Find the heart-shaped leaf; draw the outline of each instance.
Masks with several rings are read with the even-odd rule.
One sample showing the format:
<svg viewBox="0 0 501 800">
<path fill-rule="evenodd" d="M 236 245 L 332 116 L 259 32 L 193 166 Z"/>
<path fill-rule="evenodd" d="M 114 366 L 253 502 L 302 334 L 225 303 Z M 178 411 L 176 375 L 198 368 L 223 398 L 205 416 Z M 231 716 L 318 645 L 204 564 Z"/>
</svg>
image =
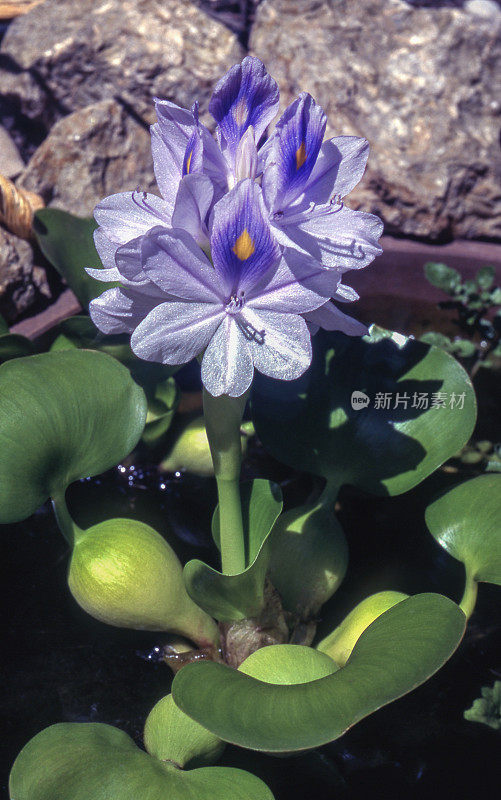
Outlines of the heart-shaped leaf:
<svg viewBox="0 0 501 800">
<path fill-rule="evenodd" d="M 452 488 L 435 501 L 427 508 L 425 517 L 428 528 L 438 543 L 451 555 L 463 563 L 469 576 L 476 582 L 488 582 L 501 585 L 501 474 L 487 474 L 475 478 Z"/>
<path fill-rule="evenodd" d="M 233 575 L 223 574 L 198 560 L 192 560 L 184 567 L 184 578 L 188 593 L 197 604 L 212 616 L 221 621 L 234 621 L 256 616 L 264 605 L 264 584 L 270 556 L 268 544 L 270 532 L 282 508 L 282 501 L 279 487 L 267 480 L 257 479 L 241 486 L 241 491 L 246 557 L 246 569 L 241 573 Z M 213 534 L 215 542 L 219 547 L 219 517 L 217 508 L 213 520 Z"/>
<path fill-rule="evenodd" d="M 260 779 L 240 769 L 221 767 L 207 767 L 185 771 L 168 762 L 159 760 L 139 749 L 127 734 L 109 725 L 97 723 L 61 723 L 43 730 L 24 747 L 14 763 L 10 778 L 10 800 L 148 800 L 211 800 L 230 797 L 234 800 L 273 800 L 272 794 Z"/>
<path fill-rule="evenodd" d="M 350 727 L 364 717 L 415 688 L 442 666 L 456 648 L 464 632 L 465 617 L 456 604 L 444 596 L 433 594 L 421 594 L 409 598 L 394 606 L 379 617 L 366 629 L 358 641 L 345 667 L 322 679 L 296 685 L 278 686 L 254 679 L 224 665 L 209 662 L 186 665 L 175 677 L 172 689 L 174 701 L 184 712 L 224 740 L 244 747 L 271 752 L 295 751 L 318 746 L 338 738 Z"/>
<path fill-rule="evenodd" d="M 272 645 L 258 649 L 244 660 L 238 669 L 243 673 L 266 683 L 278 685 L 295 685 L 308 683 L 332 674 L 338 670 L 337 664 L 327 655 L 309 647 L 292 644 L 284 644 L 280 645 Z"/>
<path fill-rule="evenodd" d="M 301 506 L 280 515 L 275 524 L 270 538 L 271 556 L 269 572 L 271 582 L 280 594 L 283 608 L 307 620 L 316 615 L 321 607 L 335 592 L 343 580 L 348 565 L 348 549 L 345 535 L 333 511 L 321 504 Z"/>
<path fill-rule="evenodd" d="M 90 614 L 101 621 L 116 626 L 176 633 L 193 640 L 203 648 L 218 644 L 218 631 L 213 619 L 194 603 L 185 590 L 181 565 L 176 555 L 164 538 L 146 524 L 133 519 L 109 519 L 77 534 L 69 568 L 68 583 L 75 600 Z"/>
<path fill-rule="evenodd" d="M 297 469 L 309 471 L 328 479 L 334 487 L 347 482 L 374 493 L 395 495 L 406 491 L 419 483 L 465 444 L 473 430 L 476 414 L 475 395 L 467 374 L 454 358 L 441 350 L 373 327 L 369 336 L 358 339 L 339 334 L 317 337 L 314 362 L 311 369 L 299 380 L 289 383 L 265 380 L 256 381 L 256 389 L 253 399 L 253 415 L 258 435 L 264 445 L 275 457 Z"/>
<path fill-rule="evenodd" d="M 109 356 L 93 351 L 76 350 L 36 355 L 7 361 L 0 368 L 0 523 L 12 522 L 29 517 L 47 498 L 62 494 L 71 481 L 100 473 L 116 464 L 135 447 L 143 430 L 146 414 L 146 401 L 143 391 L 131 378 L 129 371 Z"/>
<path fill-rule="evenodd" d="M 77 217 L 61 210 L 45 208 L 38 211 L 34 218 L 34 230 L 37 241 L 43 253 L 70 287 L 83 307 L 87 308 L 90 301 L 115 284 L 97 281 L 85 272 L 85 268 L 102 268 L 101 262 L 94 245 L 93 234 L 98 225 L 93 219 Z"/>
</svg>

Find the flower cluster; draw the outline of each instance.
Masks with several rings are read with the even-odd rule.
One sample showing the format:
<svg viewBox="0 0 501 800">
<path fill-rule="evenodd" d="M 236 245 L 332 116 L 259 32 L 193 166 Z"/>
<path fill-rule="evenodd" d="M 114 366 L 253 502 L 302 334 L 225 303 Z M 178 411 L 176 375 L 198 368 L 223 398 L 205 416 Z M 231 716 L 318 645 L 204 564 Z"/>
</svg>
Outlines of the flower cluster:
<svg viewBox="0 0 501 800">
<path fill-rule="evenodd" d="M 164 100 L 156 100 L 157 123 L 151 129 L 154 169 L 161 197 L 137 190 L 108 197 L 95 208 L 95 243 L 105 269 L 88 271 L 95 279 L 118 282 L 120 287 L 107 290 L 90 305 L 91 318 L 104 333 L 131 333 L 131 348 L 142 359 L 180 365 L 203 353 L 202 380 L 211 395 L 241 396 L 251 385 L 254 369 L 274 378 L 293 380 L 307 369 L 311 360 L 311 335 L 319 326 L 357 336 L 366 332 L 365 326 L 341 312 L 331 300 L 349 302 L 359 298 L 355 291 L 341 282 L 344 271 L 366 267 L 381 251 L 378 242 L 383 227 L 377 216 L 348 209 L 342 201 L 362 177 L 368 154 L 368 143 L 359 137 L 341 136 L 323 142 L 327 116 L 308 93 L 302 93 L 285 111 L 267 140 L 264 133 L 278 112 L 279 90 L 259 59 L 248 57 L 230 69 L 216 86 L 208 108 L 217 125 L 215 138 L 199 120 L 197 103 L 190 112 Z"/>
</svg>

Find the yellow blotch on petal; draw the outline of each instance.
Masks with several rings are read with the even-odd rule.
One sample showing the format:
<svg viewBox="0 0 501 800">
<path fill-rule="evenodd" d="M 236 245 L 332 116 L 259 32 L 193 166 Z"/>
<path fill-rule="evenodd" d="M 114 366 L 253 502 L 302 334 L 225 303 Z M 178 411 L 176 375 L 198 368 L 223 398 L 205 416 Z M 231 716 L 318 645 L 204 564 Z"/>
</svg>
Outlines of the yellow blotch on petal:
<svg viewBox="0 0 501 800">
<path fill-rule="evenodd" d="M 237 239 L 232 249 L 236 256 L 242 261 L 247 259 L 254 253 L 255 249 L 254 243 L 246 228 Z"/>
<path fill-rule="evenodd" d="M 232 110 L 232 113 L 236 123 L 240 128 L 244 125 L 247 119 L 248 113 L 247 104 L 245 98 L 241 98 L 236 105 Z"/>
<path fill-rule="evenodd" d="M 306 149 L 304 140 L 296 151 L 296 169 L 299 170 L 306 160 L 307 156 Z"/>
<path fill-rule="evenodd" d="M 190 170 L 190 167 L 193 154 L 193 150 L 191 151 L 190 151 L 186 164 L 186 174 L 189 174 Z"/>
</svg>

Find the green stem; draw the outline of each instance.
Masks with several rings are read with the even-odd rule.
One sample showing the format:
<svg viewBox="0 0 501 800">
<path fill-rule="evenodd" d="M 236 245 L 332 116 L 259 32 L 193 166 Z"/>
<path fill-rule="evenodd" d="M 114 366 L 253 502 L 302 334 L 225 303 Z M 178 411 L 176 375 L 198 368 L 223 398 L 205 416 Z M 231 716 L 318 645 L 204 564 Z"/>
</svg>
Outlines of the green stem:
<svg viewBox="0 0 501 800">
<path fill-rule="evenodd" d="M 241 461 L 241 443 L 240 426 L 248 394 L 235 398 L 224 395 L 215 398 L 204 389 L 204 410 L 206 430 L 211 452 L 218 489 L 221 557 L 223 574 L 237 574 L 245 570 L 246 565 L 244 536 L 239 485 Z"/>
<path fill-rule="evenodd" d="M 478 587 L 478 583 L 468 571 L 466 573 L 466 581 L 463 596 L 459 605 L 468 620 L 470 618 L 474 610 L 477 598 Z"/>
<path fill-rule="evenodd" d="M 64 491 L 53 494 L 52 499 L 52 504 L 58 527 L 70 546 L 73 547 L 75 543 L 83 532 L 76 524 L 69 513 L 66 503 Z"/>
<path fill-rule="evenodd" d="M 334 481 L 335 480 L 328 479 L 326 484 L 319 498 L 318 503 L 325 507 L 332 507 L 333 510 L 335 504 L 337 500 L 341 485 Z"/>
</svg>

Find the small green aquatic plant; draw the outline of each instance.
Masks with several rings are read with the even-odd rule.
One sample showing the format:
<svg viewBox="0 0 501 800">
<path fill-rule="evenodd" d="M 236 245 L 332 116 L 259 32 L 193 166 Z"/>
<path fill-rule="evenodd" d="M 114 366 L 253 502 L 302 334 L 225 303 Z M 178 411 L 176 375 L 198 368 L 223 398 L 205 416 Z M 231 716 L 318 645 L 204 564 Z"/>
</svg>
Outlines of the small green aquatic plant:
<svg viewBox="0 0 501 800">
<path fill-rule="evenodd" d="M 471 707 L 464 712 L 464 718 L 468 721 L 481 723 L 497 731 L 501 730 L 501 681 L 496 681 L 492 687 L 486 686 L 481 688 L 481 696 L 474 701 Z"/>
<path fill-rule="evenodd" d="M 424 267 L 425 276 L 430 283 L 450 296 L 450 300 L 439 302 L 439 308 L 456 312 L 454 322 L 458 330 L 458 335 L 452 338 L 442 333 L 430 331 L 421 336 L 421 340 L 443 348 L 464 361 L 472 378 L 481 367 L 485 368 L 493 366 L 493 359 L 501 358 L 501 287 L 497 286 L 495 267 L 487 265 L 479 268 L 473 280 L 463 280 L 459 272 L 445 263 L 429 262 Z"/>
<path fill-rule="evenodd" d="M 344 206 L 343 198 L 363 176 L 368 143 L 353 136 L 323 141 L 326 115 L 308 94 L 302 94 L 284 113 L 269 140 L 261 140 L 278 107 L 278 87 L 257 59 L 247 58 L 220 80 L 209 107 L 217 126 L 217 143 L 199 120 L 197 106 L 189 111 L 159 100 L 151 141 L 161 197 L 135 191 L 107 198 L 95 209 L 98 226 L 53 210 L 38 212 L 39 244 L 91 313 L 65 322 L 52 338 L 51 352 L 13 353 L 0 368 L 0 523 L 26 519 L 49 498 L 70 552 L 68 584 L 75 600 L 101 623 L 174 634 L 180 643 L 170 649 L 177 669 L 171 692 L 156 704 L 145 721 L 143 751 L 122 731 L 101 723 L 58 723 L 38 733 L 20 752 L 10 774 L 10 800 L 180 800 L 230 797 L 234 800 L 271 800 L 271 792 L 260 779 L 242 769 L 214 766 L 227 743 L 275 755 L 299 753 L 337 739 L 355 723 L 423 683 L 452 656 L 474 609 L 478 581 L 501 584 L 501 475 L 483 476 L 451 489 L 428 506 L 426 522 L 437 543 L 465 566 L 465 591 L 459 603 L 441 594 L 386 591 L 368 595 L 324 637 L 317 636 L 318 615 L 343 582 L 349 559 L 349 544 L 335 511 L 340 488 L 347 483 L 378 496 L 396 496 L 421 483 L 468 441 L 476 420 L 476 402 L 470 378 L 460 364 L 444 350 L 374 326 L 369 330 L 339 310 L 331 300 L 354 301 L 357 293 L 341 282 L 344 271 L 367 266 L 379 252 L 380 220 Z M 149 447 L 169 426 L 177 404 L 175 369 L 197 357 L 201 362 L 205 429 L 218 491 L 211 532 L 220 556 L 219 569 L 196 558 L 182 566 L 168 542 L 144 522 L 105 518 L 84 531 L 74 522 L 64 494 L 71 482 L 100 473 L 118 463 L 142 441 Z M 302 504 L 284 509 L 280 487 L 264 477 L 241 483 L 242 420 L 248 401 L 253 425 L 265 449 L 283 464 L 313 476 L 318 491 Z"/>
</svg>

